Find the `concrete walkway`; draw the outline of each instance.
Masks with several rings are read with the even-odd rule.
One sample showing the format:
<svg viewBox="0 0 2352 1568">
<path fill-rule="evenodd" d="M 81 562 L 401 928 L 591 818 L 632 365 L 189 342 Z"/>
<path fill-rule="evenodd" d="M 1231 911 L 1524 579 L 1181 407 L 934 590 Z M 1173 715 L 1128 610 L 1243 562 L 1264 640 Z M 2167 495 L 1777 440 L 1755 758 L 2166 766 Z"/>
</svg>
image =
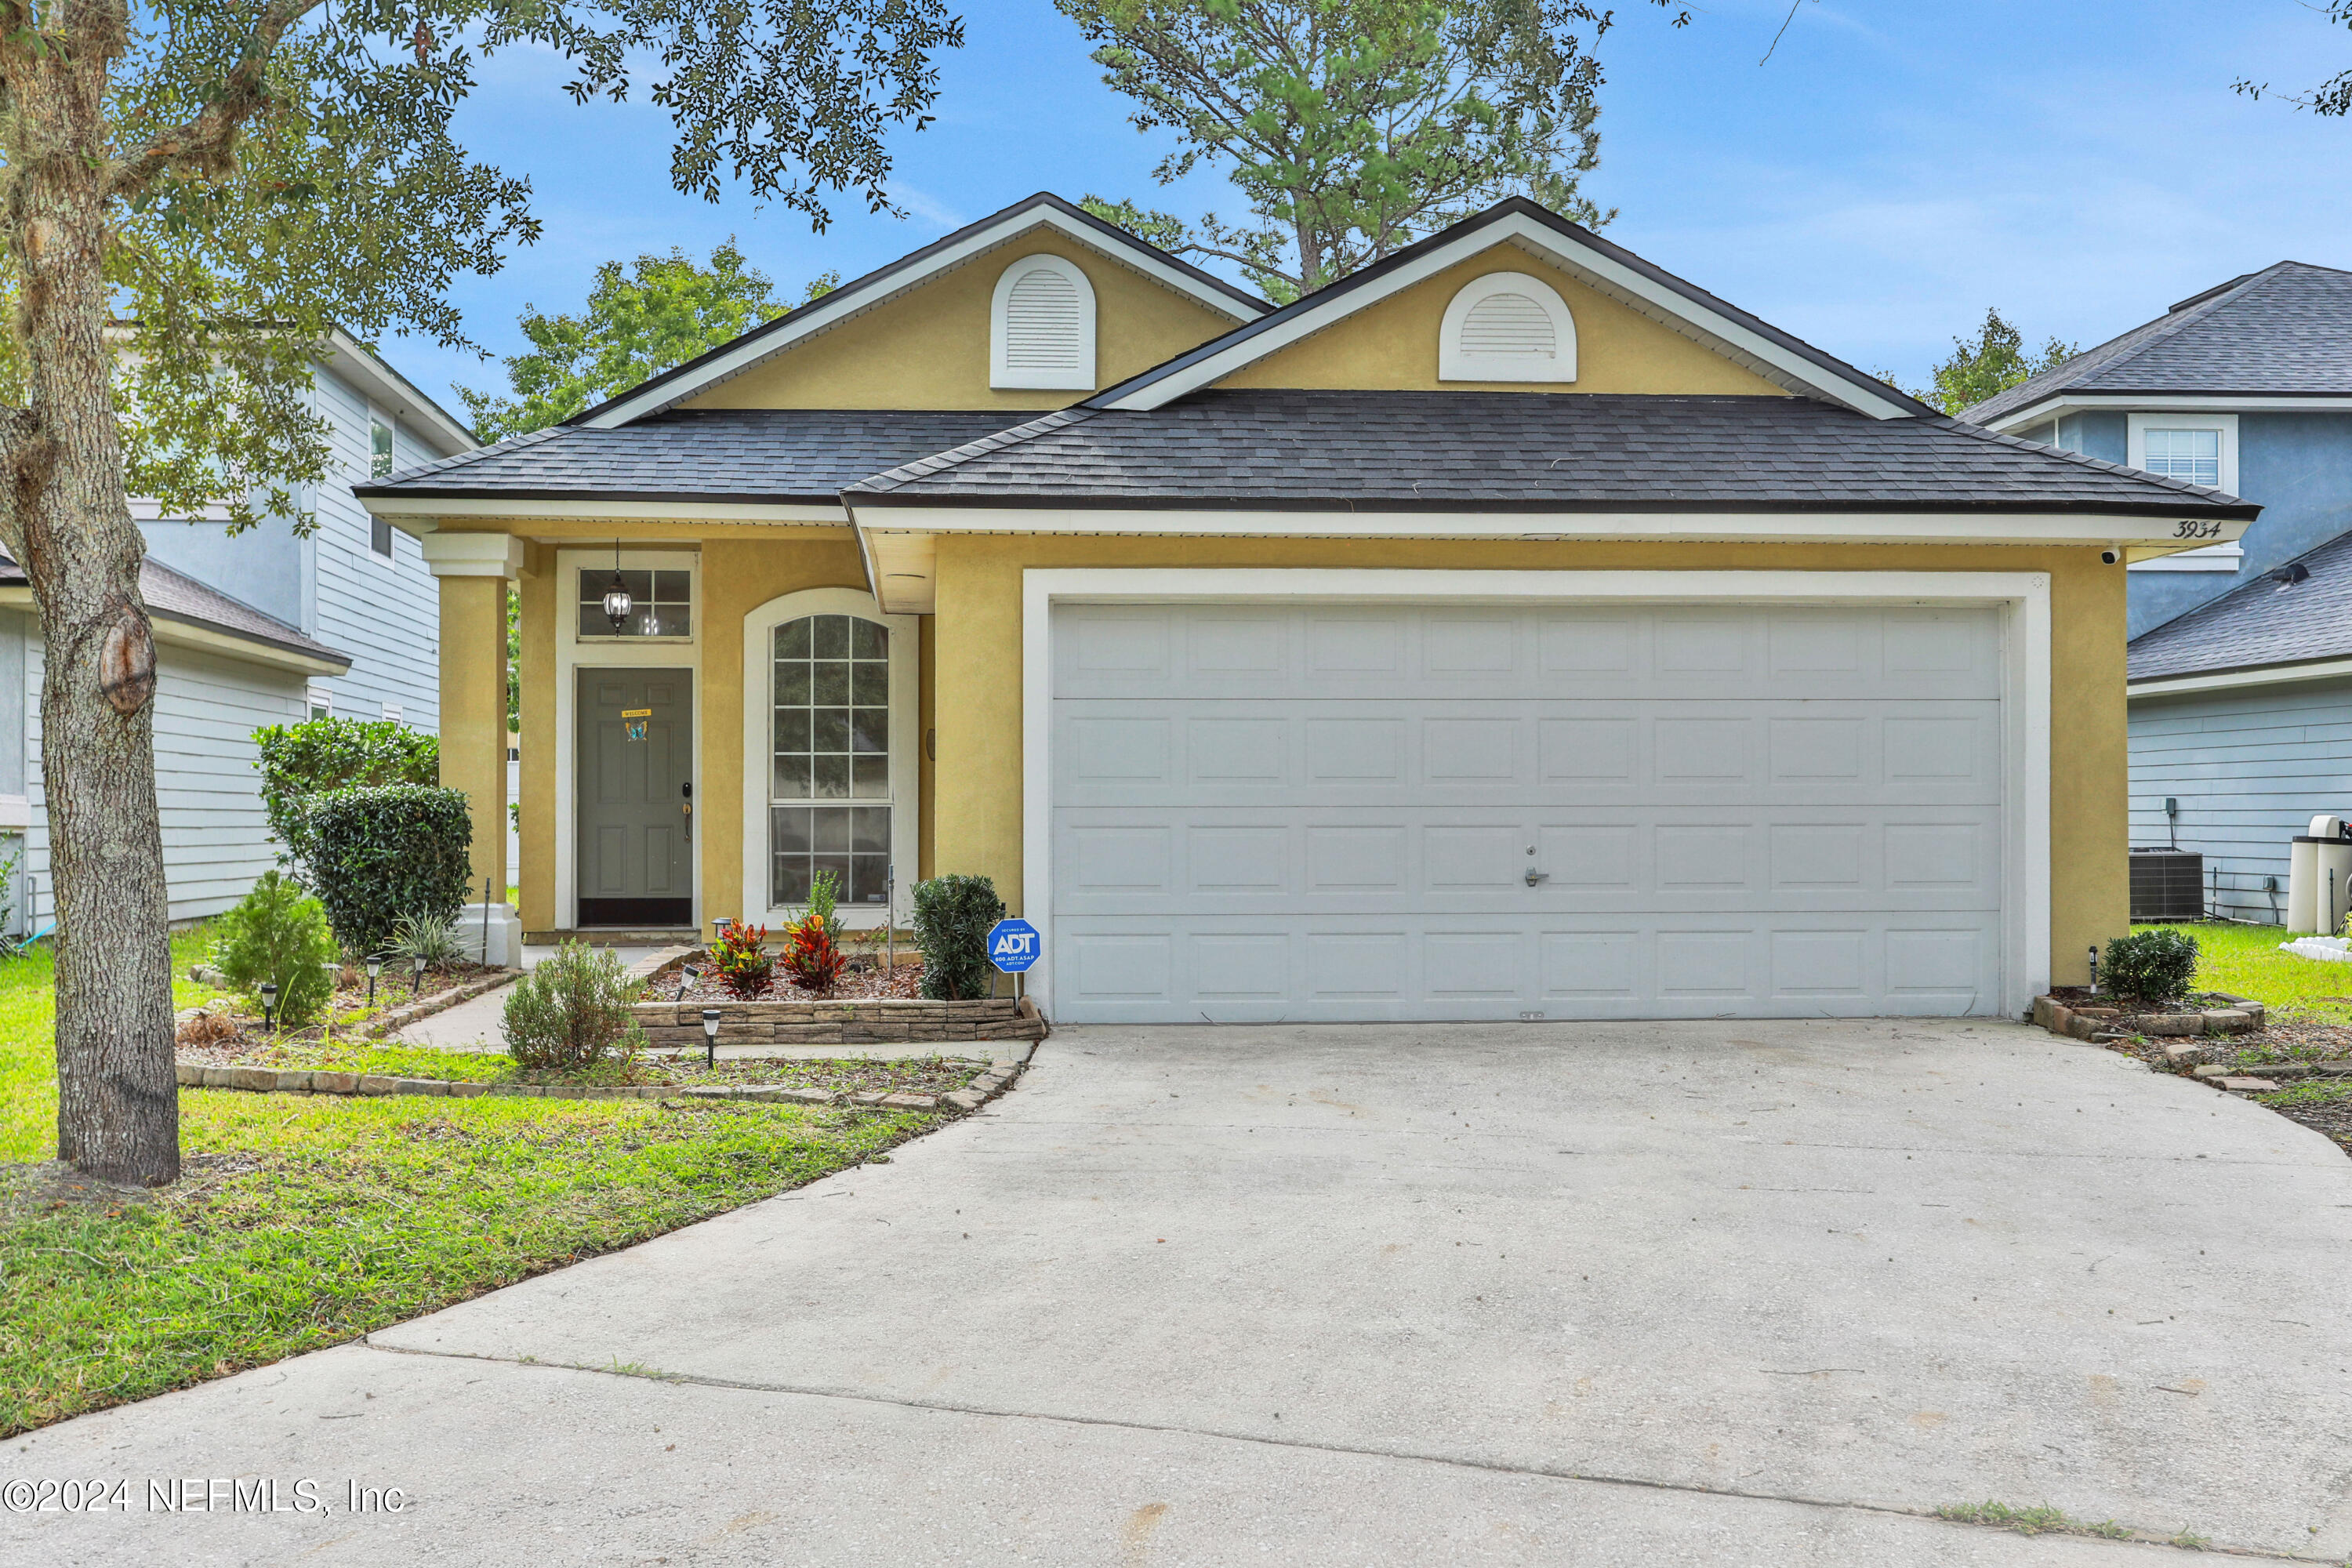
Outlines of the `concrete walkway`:
<svg viewBox="0 0 2352 1568">
<path fill-rule="evenodd" d="M 2325 1140 L 2255 1107 L 2018 1026 L 1863 1023 L 1060 1031 L 992 1110 L 900 1149 L 895 1159 L 328 1352 L 33 1435 L 0 1453 L 0 1476 L 117 1477 L 315 1479 L 331 1515 L 0 1515 L 0 1560 L 35 1562 L 999 1563 L 2158 1564 L 2184 1561 L 2170 1547 L 1978 1531 L 1921 1517 L 1944 1504 L 1997 1500 L 2303 1560 L 2340 1563 L 2352 1547 L 2343 1432 L 2351 1400 L 2352 1163 Z M 399 1514 L 345 1512 L 351 1482 L 404 1490 Z"/>
</svg>

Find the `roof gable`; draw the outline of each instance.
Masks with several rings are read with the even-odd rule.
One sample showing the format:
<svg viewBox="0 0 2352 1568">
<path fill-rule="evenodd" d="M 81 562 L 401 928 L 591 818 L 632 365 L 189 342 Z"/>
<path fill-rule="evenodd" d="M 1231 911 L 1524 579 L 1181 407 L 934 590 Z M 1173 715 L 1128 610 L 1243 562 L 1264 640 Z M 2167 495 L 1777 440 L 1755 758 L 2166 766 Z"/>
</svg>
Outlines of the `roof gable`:
<svg viewBox="0 0 2352 1568">
<path fill-rule="evenodd" d="M 1248 322 L 1273 309 L 1270 304 L 1047 193 L 1039 193 L 856 279 L 574 417 L 566 423 L 597 429 L 619 426 L 709 395 L 726 384 L 825 333 L 840 329 L 982 257 L 1046 235 L 1062 242 L 1045 247 L 1097 256 L 1204 309 L 1217 323 Z"/>
<path fill-rule="evenodd" d="M 1936 413 L 1897 390 L 1694 286 L 1526 198 L 1511 198 L 1087 401 L 1088 407 L 1131 411 L 1150 409 L 1212 384 L 1239 384 L 1253 366 L 1507 243 L 1575 284 L 1698 344 L 1780 392 L 1822 399 L 1881 419 Z"/>
</svg>

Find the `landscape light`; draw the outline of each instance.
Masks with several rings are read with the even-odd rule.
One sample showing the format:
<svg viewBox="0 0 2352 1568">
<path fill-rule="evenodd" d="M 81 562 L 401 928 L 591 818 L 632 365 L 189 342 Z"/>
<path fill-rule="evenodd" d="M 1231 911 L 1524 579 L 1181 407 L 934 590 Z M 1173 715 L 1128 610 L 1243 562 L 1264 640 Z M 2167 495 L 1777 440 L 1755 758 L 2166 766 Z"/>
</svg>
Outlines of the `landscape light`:
<svg viewBox="0 0 2352 1568">
<path fill-rule="evenodd" d="M 273 982 L 265 982 L 257 988 L 265 1016 L 265 1029 L 274 1033 L 274 1011 L 280 988 Z"/>
<path fill-rule="evenodd" d="M 707 1007 L 701 1010 L 702 1026 L 706 1039 L 707 1065 L 715 1070 L 715 1045 L 721 1016 L 719 1008 Z"/>
<path fill-rule="evenodd" d="M 383 955 L 380 952 L 369 955 L 365 962 L 369 981 L 367 1005 L 372 1009 L 375 1003 L 377 984 L 385 962 Z"/>
</svg>

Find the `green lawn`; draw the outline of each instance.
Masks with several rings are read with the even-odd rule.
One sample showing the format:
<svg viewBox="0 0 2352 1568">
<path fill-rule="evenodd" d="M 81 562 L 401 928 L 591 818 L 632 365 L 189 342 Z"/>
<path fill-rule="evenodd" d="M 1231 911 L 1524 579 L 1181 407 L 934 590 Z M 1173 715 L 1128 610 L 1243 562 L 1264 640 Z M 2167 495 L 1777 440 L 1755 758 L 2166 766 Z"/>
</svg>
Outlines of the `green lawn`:
<svg viewBox="0 0 2352 1568">
<path fill-rule="evenodd" d="M 2331 1023 L 2352 1024 L 2352 964 L 2307 959 L 2280 952 L 2280 943 L 2290 939 L 2281 928 L 2200 922 L 2171 926 L 2198 942 L 2200 960 L 2197 984 L 2202 988 L 2252 998 L 2277 1011 L 2301 1014 Z M 2159 929 L 2143 925 L 2136 930 Z"/>
<path fill-rule="evenodd" d="M 55 1094 L 49 959 L 44 954 L 0 963 L 0 1436 L 328 1345 L 588 1256 L 625 1246 L 855 1163 L 937 1123 L 937 1116 L 741 1103 L 278 1096 L 183 1089 L 180 1099 L 186 1178 L 170 1192 L 111 1206 L 27 1201 L 23 1163 L 54 1155 Z M 174 944 L 180 973 L 203 943 L 193 935 Z M 182 1005 L 205 999 L 199 988 L 179 982 Z"/>
</svg>

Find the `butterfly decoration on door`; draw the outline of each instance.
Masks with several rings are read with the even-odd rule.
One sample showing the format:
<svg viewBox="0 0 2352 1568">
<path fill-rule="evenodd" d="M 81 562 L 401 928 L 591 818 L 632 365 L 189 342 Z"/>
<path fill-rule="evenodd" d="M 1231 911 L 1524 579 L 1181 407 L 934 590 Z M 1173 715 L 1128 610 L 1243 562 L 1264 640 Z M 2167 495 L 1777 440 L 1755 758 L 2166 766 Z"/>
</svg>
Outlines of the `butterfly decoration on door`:
<svg viewBox="0 0 2352 1568">
<path fill-rule="evenodd" d="M 625 741 L 633 742 L 646 741 L 647 732 L 647 721 L 652 711 L 648 710 L 625 710 L 622 714 L 625 729 Z"/>
</svg>

